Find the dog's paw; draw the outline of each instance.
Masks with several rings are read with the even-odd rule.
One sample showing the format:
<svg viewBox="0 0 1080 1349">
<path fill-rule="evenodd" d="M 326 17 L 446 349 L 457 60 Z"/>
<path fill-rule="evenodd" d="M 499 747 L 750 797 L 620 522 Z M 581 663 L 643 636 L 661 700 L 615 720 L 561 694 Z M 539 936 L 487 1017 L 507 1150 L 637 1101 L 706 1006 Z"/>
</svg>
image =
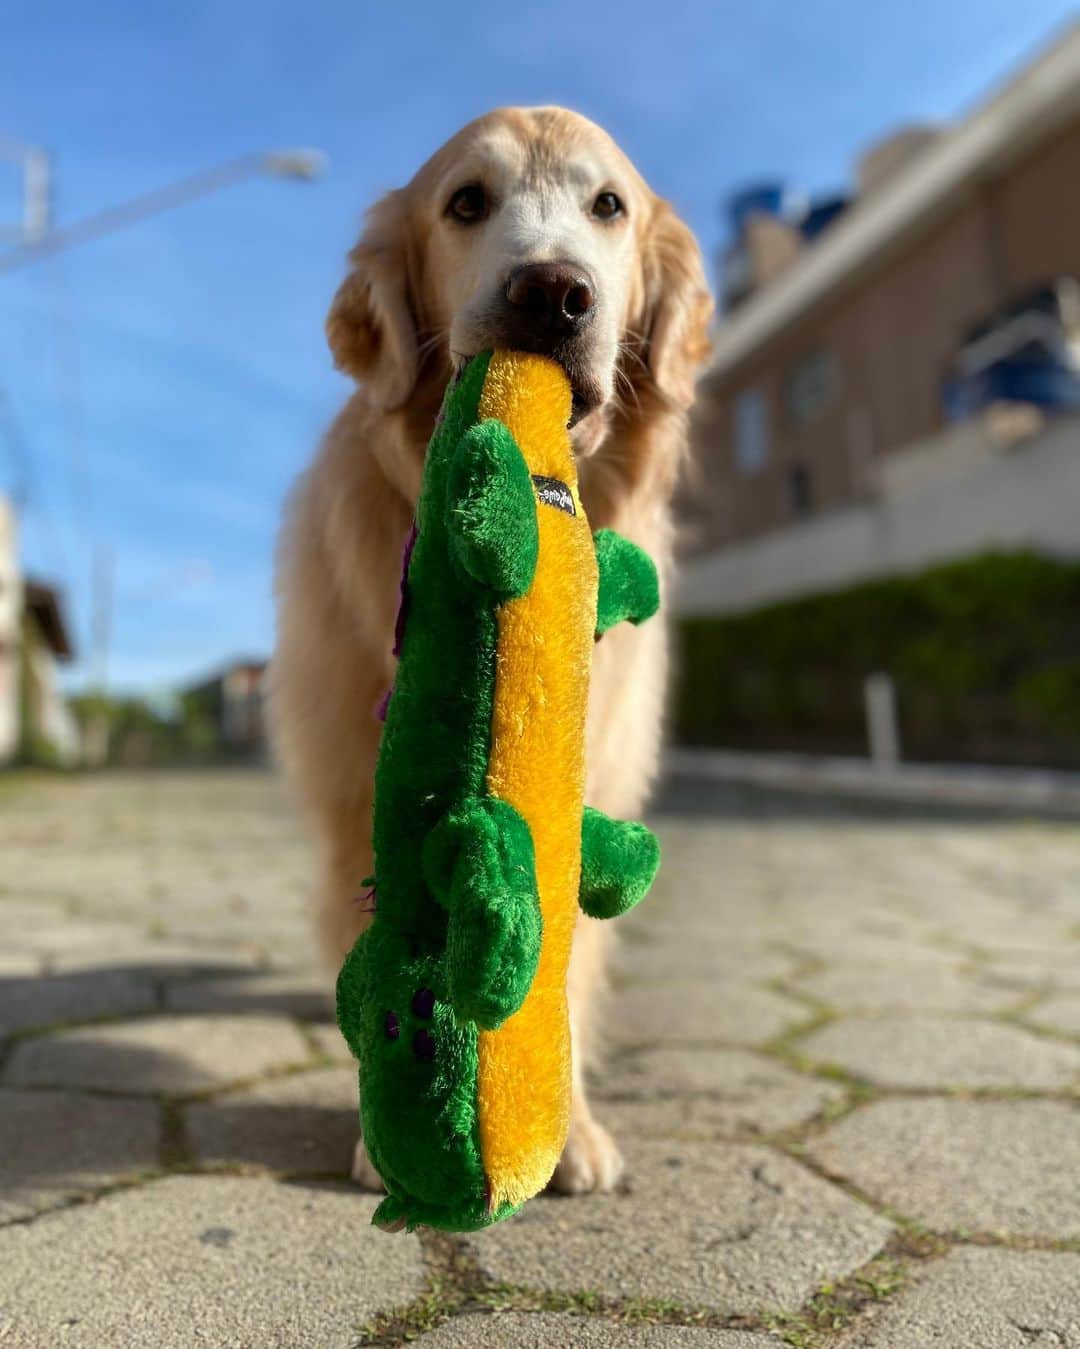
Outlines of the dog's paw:
<svg viewBox="0 0 1080 1349">
<path fill-rule="evenodd" d="M 571 1122 L 568 1138 L 551 1182 L 551 1188 L 563 1194 L 578 1195 L 596 1191 L 606 1193 L 614 1190 L 623 1173 L 624 1166 L 622 1157 L 614 1140 L 608 1131 L 593 1118 Z"/>
<path fill-rule="evenodd" d="M 369 1159 L 362 1138 L 356 1145 L 351 1171 L 351 1176 L 354 1182 L 364 1190 L 376 1193 L 381 1193 L 385 1192 L 385 1186 L 380 1176 Z"/>
</svg>

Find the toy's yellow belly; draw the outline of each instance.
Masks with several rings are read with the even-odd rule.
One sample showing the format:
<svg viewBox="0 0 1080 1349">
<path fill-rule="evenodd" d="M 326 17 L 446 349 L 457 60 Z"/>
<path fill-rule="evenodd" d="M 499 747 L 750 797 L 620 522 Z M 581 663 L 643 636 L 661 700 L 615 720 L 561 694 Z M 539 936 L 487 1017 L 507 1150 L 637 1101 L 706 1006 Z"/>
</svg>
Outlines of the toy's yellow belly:
<svg viewBox="0 0 1080 1349">
<path fill-rule="evenodd" d="M 498 650 L 488 790 L 513 805 L 528 823 L 532 835 L 543 924 L 542 946 L 536 977 L 522 1007 L 496 1031 L 480 1033 L 478 1051 L 478 1120 L 483 1161 L 494 1208 L 506 1201 L 517 1203 L 537 1192 L 551 1176 L 566 1139 L 570 1095 L 570 1037 L 566 998 L 566 975 L 578 905 L 584 777 L 584 730 L 596 613 L 597 569 L 591 532 L 579 502 L 565 429 L 561 433 L 561 451 L 548 445 L 541 463 L 533 462 L 528 425 L 514 425 L 513 410 L 499 409 L 534 470 L 573 484 L 576 515 L 542 501 L 538 502 L 539 554 L 534 581 L 527 595 L 499 609 Z"/>
</svg>

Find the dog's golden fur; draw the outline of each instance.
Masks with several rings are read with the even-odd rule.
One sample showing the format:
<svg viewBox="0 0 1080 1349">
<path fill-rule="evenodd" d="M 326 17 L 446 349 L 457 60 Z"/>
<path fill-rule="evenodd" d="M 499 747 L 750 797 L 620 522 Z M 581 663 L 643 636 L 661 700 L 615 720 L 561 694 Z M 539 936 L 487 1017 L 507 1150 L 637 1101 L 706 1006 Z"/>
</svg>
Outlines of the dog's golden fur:
<svg viewBox="0 0 1080 1349">
<path fill-rule="evenodd" d="M 278 641 L 272 676 L 272 721 L 280 757 L 311 815 L 322 847 L 320 894 L 322 936 L 330 962 L 337 966 L 366 921 L 355 901 L 361 879 L 371 871 L 370 822 L 373 767 L 381 729 L 372 711 L 393 677 L 392 639 L 401 553 L 419 487 L 424 450 L 452 363 L 466 354 L 462 332 L 484 322 L 467 308 L 510 244 L 444 230 L 444 193 L 461 163 L 473 174 L 498 172 L 503 195 L 532 190 L 546 204 L 563 165 L 574 159 L 618 187 L 627 209 L 619 232 L 585 237 L 580 220 L 544 245 L 549 252 L 582 235 L 616 341 L 607 348 L 599 335 L 586 354 L 603 397 L 574 428 L 584 502 L 593 528 L 614 527 L 647 549 L 666 576 L 672 553 L 671 496 L 683 455 L 696 369 L 705 356 L 711 303 L 697 244 L 669 206 L 654 196 L 608 136 L 586 120 L 562 109 L 503 109 L 471 124 L 438 151 L 407 186 L 376 204 L 329 315 L 326 332 L 337 363 L 360 382 L 292 496 L 280 547 Z M 657 767 L 667 661 L 663 624 L 613 630 L 595 650 L 588 734 L 588 801 L 614 816 L 638 816 Z M 607 926 L 582 918 L 568 975 L 576 1077 L 571 1132 L 555 1182 L 570 1192 L 613 1186 L 620 1159 L 611 1138 L 591 1114 L 580 1076 L 594 1036 L 589 1011 L 603 980 Z M 509 264 L 529 255 L 530 239 L 519 218 Z M 544 230 L 552 228 L 550 204 L 536 208 Z M 359 1149 L 357 1176 L 367 1176 Z"/>
</svg>

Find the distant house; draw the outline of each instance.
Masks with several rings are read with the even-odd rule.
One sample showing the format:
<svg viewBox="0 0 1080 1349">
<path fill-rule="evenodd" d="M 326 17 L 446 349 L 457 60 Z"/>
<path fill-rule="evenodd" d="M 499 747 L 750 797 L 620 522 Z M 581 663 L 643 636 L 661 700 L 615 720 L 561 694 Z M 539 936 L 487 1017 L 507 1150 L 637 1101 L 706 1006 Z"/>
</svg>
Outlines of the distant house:
<svg viewBox="0 0 1080 1349">
<path fill-rule="evenodd" d="M 908 129 L 891 137 L 862 159 L 855 195 L 806 206 L 774 184 L 747 190 L 732 204 L 736 238 L 724 258 L 722 282 L 729 310 L 717 329 L 714 358 L 700 385 L 694 432 L 698 473 L 686 496 L 690 552 L 675 606 L 685 615 L 730 612 L 996 546 L 1032 546 L 1080 554 L 1080 77 L 1080 26 L 1073 27 L 1051 50 L 961 123 L 942 130 Z"/>
<path fill-rule="evenodd" d="M 50 585 L 21 575 L 18 565 L 15 513 L 9 503 L 0 497 L 0 765 L 20 759 L 46 759 L 67 764 L 79 758 L 79 729 L 58 687 L 58 663 L 72 659 L 73 648 L 63 610 L 60 592 Z"/>
<path fill-rule="evenodd" d="M 265 749 L 265 728 L 263 706 L 263 686 L 267 665 L 264 659 L 235 660 L 211 677 L 184 690 L 182 696 L 186 704 L 200 713 L 213 727 L 219 747 L 233 754 L 245 757 L 261 755 Z"/>
</svg>

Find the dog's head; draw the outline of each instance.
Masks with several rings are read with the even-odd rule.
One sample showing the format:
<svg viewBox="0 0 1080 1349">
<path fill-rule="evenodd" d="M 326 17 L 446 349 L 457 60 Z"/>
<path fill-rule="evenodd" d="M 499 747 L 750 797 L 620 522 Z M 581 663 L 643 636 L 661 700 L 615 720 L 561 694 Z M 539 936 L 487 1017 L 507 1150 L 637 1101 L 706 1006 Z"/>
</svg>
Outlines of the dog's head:
<svg viewBox="0 0 1080 1349">
<path fill-rule="evenodd" d="M 385 196 L 370 213 L 364 234 L 350 256 L 352 267 L 331 308 L 326 329 L 338 366 L 363 382 L 370 402 L 386 411 L 406 405 L 425 369 L 444 378 L 450 368 L 484 349 L 501 346 L 551 355 L 565 367 L 573 385 L 575 414 L 584 444 L 597 441 L 585 428 L 600 426 L 619 395 L 648 382 L 668 404 L 689 406 L 697 367 L 706 354 L 711 301 L 696 240 L 666 202 L 657 198 L 607 134 L 584 118 L 561 108 L 501 109 L 473 122 L 441 148 L 404 188 Z"/>
</svg>

